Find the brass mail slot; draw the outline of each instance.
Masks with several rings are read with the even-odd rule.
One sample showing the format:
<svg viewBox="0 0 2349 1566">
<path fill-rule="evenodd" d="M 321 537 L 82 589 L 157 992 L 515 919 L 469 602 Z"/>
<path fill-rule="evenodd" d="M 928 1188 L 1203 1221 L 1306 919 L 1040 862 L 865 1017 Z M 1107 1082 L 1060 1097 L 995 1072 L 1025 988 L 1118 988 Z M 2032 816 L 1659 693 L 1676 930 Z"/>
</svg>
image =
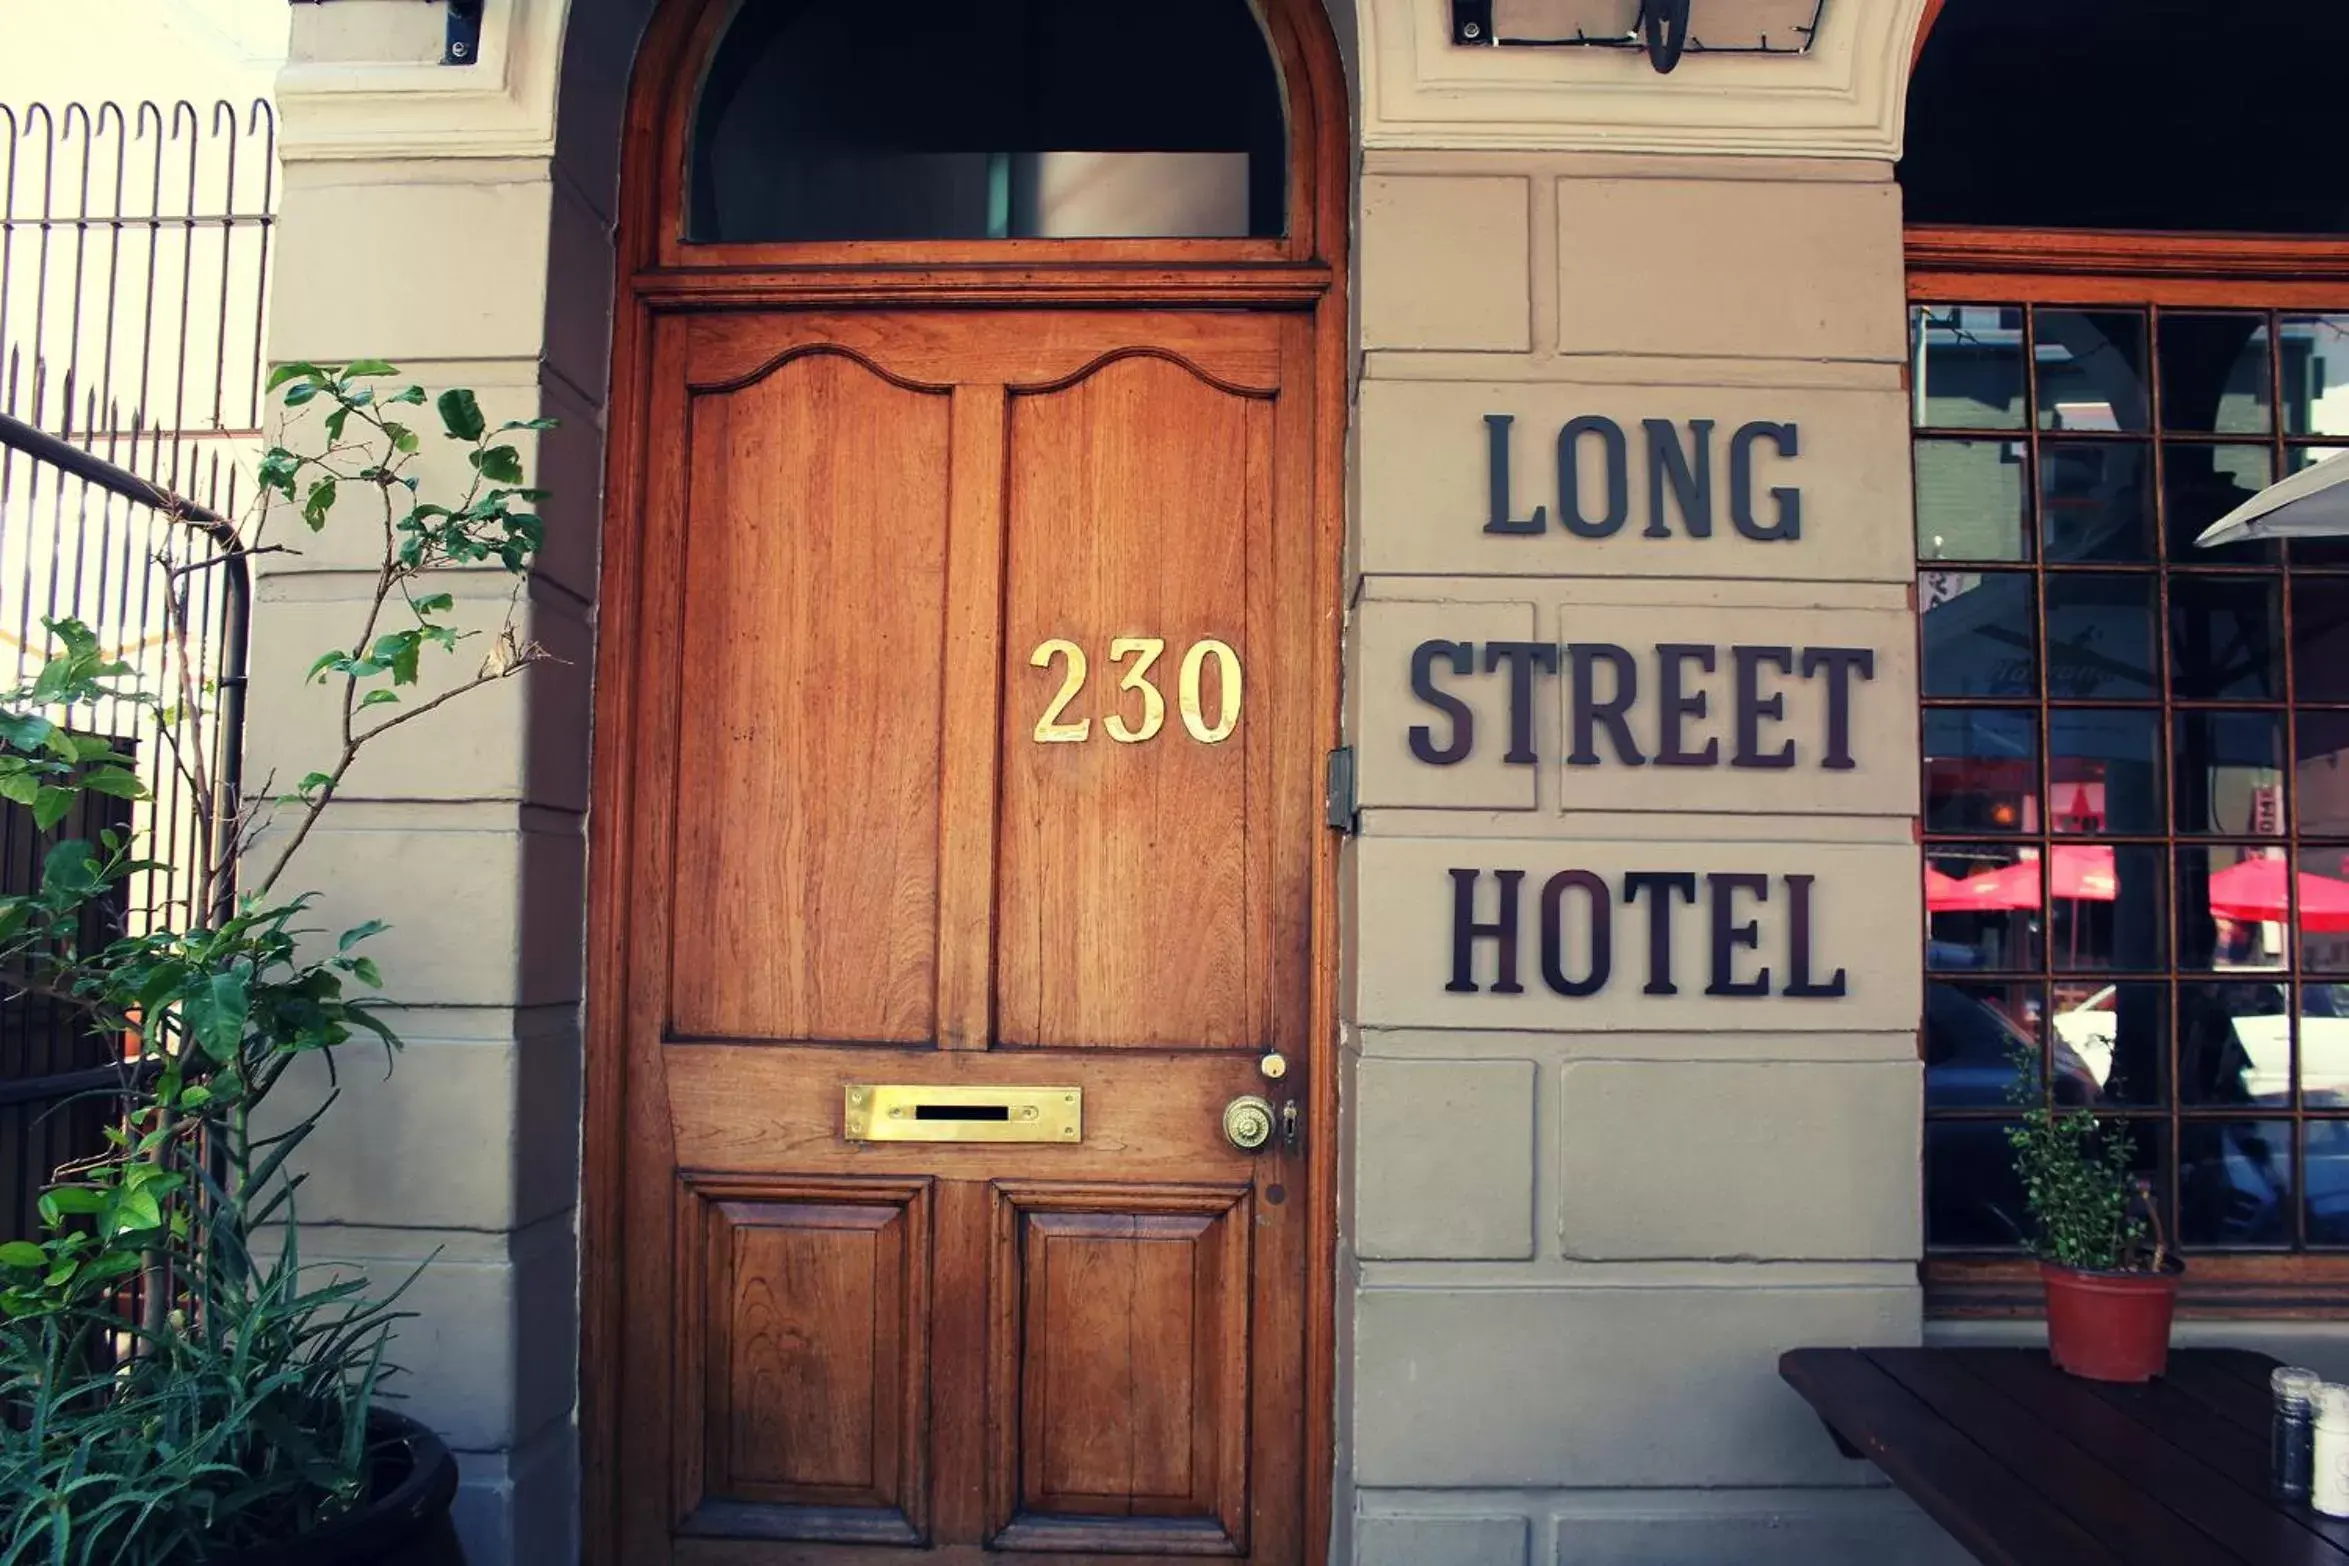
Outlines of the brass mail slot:
<svg viewBox="0 0 2349 1566">
<path fill-rule="evenodd" d="M 1004 1087 L 851 1083 L 845 1089 L 844 1138 L 853 1142 L 1080 1142 L 1082 1135 L 1082 1089 L 1074 1086 Z"/>
</svg>

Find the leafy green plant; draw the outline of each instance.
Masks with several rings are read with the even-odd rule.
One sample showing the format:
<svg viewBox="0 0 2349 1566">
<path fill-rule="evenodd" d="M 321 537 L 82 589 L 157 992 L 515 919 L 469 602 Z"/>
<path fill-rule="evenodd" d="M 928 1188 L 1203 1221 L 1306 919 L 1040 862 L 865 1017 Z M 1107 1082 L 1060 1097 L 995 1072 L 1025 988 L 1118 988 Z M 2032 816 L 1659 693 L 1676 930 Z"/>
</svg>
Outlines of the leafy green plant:
<svg viewBox="0 0 2349 1566">
<path fill-rule="evenodd" d="M 2160 1271 L 2168 1260 L 2148 1183 L 2135 1174 L 2132 1148 L 2123 1128 L 2083 1110 L 2058 1110 L 2041 1088 L 2037 1053 L 2025 1047 L 2014 1054 L 2016 1074 L 2009 1096 L 2024 1107 L 2020 1121 L 2006 1129 L 2015 1168 L 2034 1228 L 2031 1247 L 2041 1259 L 2069 1268 L 2093 1271 Z"/>
<path fill-rule="evenodd" d="M 374 995 L 382 981 L 363 944 L 384 927 L 371 921 L 331 936 L 313 923 L 313 895 L 278 890 L 362 752 L 385 734 L 545 658 L 518 630 L 519 586 L 495 632 L 459 628 L 454 595 L 431 584 L 451 569 L 525 574 L 544 536 L 512 434 L 545 421 L 489 425 L 471 391 L 444 391 L 430 407 L 470 465 L 470 480 L 446 502 L 425 499 L 415 467 L 424 438 L 401 418 L 428 395 L 379 360 L 341 366 L 285 365 L 270 381 L 307 444 L 271 446 L 259 464 L 263 499 L 235 542 L 248 555 L 282 548 L 263 541 L 274 518 L 291 511 L 313 533 L 363 494 L 382 549 L 351 643 L 322 653 L 309 674 L 338 698 L 325 761 L 282 793 L 272 781 L 250 800 L 231 800 L 189 714 L 203 697 L 183 588 L 203 563 L 167 547 L 156 566 L 174 582 L 166 663 L 177 687 L 168 703 L 73 620 L 47 622 L 57 648 L 34 680 L 0 696 L 0 796 L 24 806 L 48 833 L 86 792 L 139 800 L 146 791 L 115 741 L 91 735 L 90 709 L 143 711 L 196 804 L 197 842 L 171 863 L 125 830 L 51 844 L 34 890 L 0 898 L 0 980 L 11 997 L 61 1007 L 94 1036 L 124 1041 L 106 1152 L 59 1173 L 40 1199 L 43 1237 L 0 1246 L 0 1566 L 182 1566 L 307 1533 L 368 1501 L 376 1466 L 368 1419 L 386 1375 L 398 1290 L 380 1296 L 351 1269 L 303 1264 L 297 1219 L 298 1154 L 334 1100 L 331 1088 L 301 1113 L 265 1104 L 302 1060 L 333 1061 L 353 1041 L 398 1048 Z M 93 931 L 141 873 L 192 878 L 185 927 Z M 421 696 L 427 652 L 454 653 L 485 639 L 480 666 Z"/>
</svg>

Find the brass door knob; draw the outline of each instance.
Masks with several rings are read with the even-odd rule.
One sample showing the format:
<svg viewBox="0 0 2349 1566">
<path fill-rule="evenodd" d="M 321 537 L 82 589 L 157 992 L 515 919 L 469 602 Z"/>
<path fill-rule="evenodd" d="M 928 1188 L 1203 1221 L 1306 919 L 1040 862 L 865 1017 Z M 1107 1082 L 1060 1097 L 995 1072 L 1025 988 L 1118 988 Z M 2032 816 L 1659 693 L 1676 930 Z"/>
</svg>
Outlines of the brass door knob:
<svg viewBox="0 0 2349 1566">
<path fill-rule="evenodd" d="M 1236 1097 L 1227 1104 L 1223 1117 L 1223 1132 L 1230 1144 L 1239 1150 L 1252 1152 L 1265 1146 L 1274 1134 L 1275 1120 L 1272 1105 L 1262 1097 L 1252 1094 Z"/>
</svg>

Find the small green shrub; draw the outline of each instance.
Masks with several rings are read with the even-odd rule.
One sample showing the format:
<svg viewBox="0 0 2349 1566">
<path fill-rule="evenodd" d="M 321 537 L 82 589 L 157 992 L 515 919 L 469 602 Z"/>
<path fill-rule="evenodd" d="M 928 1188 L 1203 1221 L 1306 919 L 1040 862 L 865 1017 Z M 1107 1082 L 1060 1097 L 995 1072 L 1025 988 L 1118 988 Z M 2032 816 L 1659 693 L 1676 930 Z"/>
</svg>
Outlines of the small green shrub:
<svg viewBox="0 0 2349 1566">
<path fill-rule="evenodd" d="M 2023 1106 L 2022 1119 L 2006 1132 L 2034 1231 L 2031 1248 L 2041 1259 L 2082 1271 L 2161 1270 L 2167 1248 L 2158 1241 L 2158 1221 L 2147 1183 L 2135 1174 L 2132 1149 L 2125 1131 L 2085 1110 L 2057 1110 L 2041 1087 L 2037 1055 L 2026 1048 L 2015 1053 L 2016 1077 L 2011 1096 Z"/>
<path fill-rule="evenodd" d="M 311 921 L 312 896 L 277 891 L 297 853 L 370 742 L 545 657 L 518 632 L 519 587 L 494 634 L 457 628 L 454 597 L 431 582 L 450 569 L 525 574 L 543 535 L 511 431 L 546 427 L 540 420 L 489 428 L 471 391 L 445 391 L 433 404 L 445 437 L 465 451 L 472 478 L 449 504 L 423 500 L 411 468 L 423 439 L 396 416 L 428 398 L 387 363 L 345 366 L 287 365 L 270 382 L 308 446 L 272 446 L 260 462 L 263 500 L 236 542 L 257 553 L 272 517 L 293 511 L 313 533 L 360 495 L 383 541 L 373 586 L 351 645 L 323 653 L 309 674 L 340 697 L 325 764 L 280 793 L 272 781 L 251 802 L 223 798 L 220 769 L 182 720 L 200 694 L 184 599 L 174 601 L 166 663 L 177 672 L 176 706 L 144 690 L 80 623 L 49 622 L 58 648 L 33 682 L 0 697 L 0 796 L 26 806 L 46 833 L 86 790 L 137 799 L 145 790 L 113 743 L 74 731 L 76 710 L 127 701 L 149 713 L 202 822 L 193 852 L 164 867 L 125 832 L 54 844 L 34 892 L 0 898 L 0 984 L 74 1010 L 89 1029 L 126 1042 L 107 1152 L 59 1175 L 42 1197 L 43 1238 L 0 1245 L 0 1566 L 191 1566 L 236 1550 L 297 1537 L 366 1503 L 372 1480 L 369 1416 L 385 1377 L 398 1290 L 378 1296 L 361 1275 L 300 1260 L 297 1155 L 334 1099 L 331 1090 L 304 1114 L 262 1107 L 304 1058 L 332 1063 L 352 1041 L 399 1044 L 371 997 L 382 981 L 363 944 L 383 926 L 369 922 L 331 937 Z M 195 879 L 200 921 L 87 944 L 88 918 L 130 876 L 160 868 Z M 488 637 L 479 669 L 418 700 L 424 656 Z M 205 564 L 167 553 L 157 562 L 177 587 Z"/>
</svg>

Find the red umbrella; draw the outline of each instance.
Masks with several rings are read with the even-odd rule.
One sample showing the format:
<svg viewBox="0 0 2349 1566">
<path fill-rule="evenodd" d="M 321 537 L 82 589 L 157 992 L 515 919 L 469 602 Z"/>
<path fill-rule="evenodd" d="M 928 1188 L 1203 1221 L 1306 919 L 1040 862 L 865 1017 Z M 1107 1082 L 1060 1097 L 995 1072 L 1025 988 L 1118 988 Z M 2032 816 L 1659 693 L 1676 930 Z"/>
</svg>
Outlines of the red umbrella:
<svg viewBox="0 0 2349 1566">
<path fill-rule="evenodd" d="M 1933 912 L 1960 911 L 1976 907 L 1973 897 L 1961 880 L 1938 871 L 1928 865 L 1924 872 L 1925 893 L 1928 910 Z"/>
<path fill-rule="evenodd" d="M 2052 895 L 2060 899 L 2110 901 L 2117 896 L 2117 874 L 2114 852 L 2110 846 L 2062 845 L 2054 848 L 2049 878 Z M 1967 877 L 1963 884 L 1976 894 L 1971 907 L 2016 910 L 2042 907 L 2041 863 L 2035 856 L 2009 866 Z"/>
<path fill-rule="evenodd" d="M 2286 863 L 2282 858 L 2262 857 L 2241 861 L 2209 876 L 2209 905 L 2213 914 L 2238 921 L 2281 922 L 2287 917 Z M 2308 933 L 2349 933 L 2349 883 L 2304 871 L 2297 876 L 2301 928 Z"/>
</svg>

